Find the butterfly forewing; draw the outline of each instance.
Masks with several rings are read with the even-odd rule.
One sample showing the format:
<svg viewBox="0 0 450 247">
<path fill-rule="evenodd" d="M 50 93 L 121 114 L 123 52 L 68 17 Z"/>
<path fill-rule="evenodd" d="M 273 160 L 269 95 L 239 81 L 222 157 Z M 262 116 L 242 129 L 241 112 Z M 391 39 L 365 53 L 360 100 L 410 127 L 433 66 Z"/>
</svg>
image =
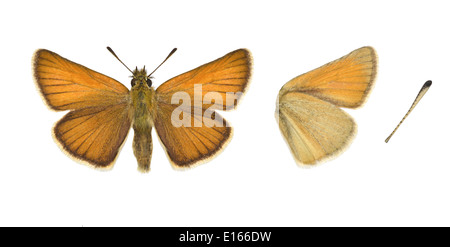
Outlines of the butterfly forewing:
<svg viewBox="0 0 450 247">
<path fill-rule="evenodd" d="M 377 61 L 377 57 L 375 51 L 372 47 L 363 47 L 354 51 L 343 57 L 297 77 L 285 84 L 280 91 L 280 95 L 290 91 L 302 92 L 327 101 L 337 106 L 355 108 L 363 104 L 372 87 L 376 75 Z"/>
<path fill-rule="evenodd" d="M 55 110 L 64 110 L 79 109 L 87 107 L 125 103 L 128 99 L 129 90 L 121 83 L 113 79 L 62 57 L 57 54 L 47 50 L 39 50 L 35 53 L 34 62 L 34 75 L 40 90 L 46 101 L 51 108 Z"/>
<path fill-rule="evenodd" d="M 194 105 L 195 98 L 194 90 L 201 87 L 201 96 L 203 97 L 210 92 L 221 96 L 224 102 L 215 102 L 210 104 L 204 103 L 201 108 L 207 108 L 214 107 L 211 109 L 229 110 L 235 108 L 240 98 L 247 88 L 251 71 L 251 57 L 249 51 L 245 49 L 240 49 L 227 54 L 216 60 L 201 66 L 193 70 L 189 71 L 169 80 L 157 88 L 157 97 L 160 102 L 170 103 L 173 95 L 180 91 L 188 93 L 191 97 L 191 105 Z M 234 95 L 236 96 L 236 100 L 230 100 L 226 101 L 228 93 L 228 99 Z"/>
<path fill-rule="evenodd" d="M 129 91 L 125 86 L 113 79 L 64 58 L 55 53 L 45 50 L 37 50 L 34 59 L 34 74 L 36 82 L 44 99 L 53 110 L 72 110 L 61 119 L 55 126 L 53 131 L 56 139 L 71 156 L 84 161 L 97 167 L 107 167 L 111 165 L 116 157 L 127 135 L 131 125 Z"/>
</svg>

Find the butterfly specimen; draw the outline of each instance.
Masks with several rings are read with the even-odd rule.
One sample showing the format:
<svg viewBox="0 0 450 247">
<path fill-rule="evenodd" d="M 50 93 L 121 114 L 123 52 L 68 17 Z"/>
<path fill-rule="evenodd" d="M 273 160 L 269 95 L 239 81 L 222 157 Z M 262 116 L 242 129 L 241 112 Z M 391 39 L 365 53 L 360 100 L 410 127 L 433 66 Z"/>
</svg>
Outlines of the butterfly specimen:
<svg viewBox="0 0 450 247">
<path fill-rule="evenodd" d="M 400 126 L 406 118 L 411 112 L 419 102 L 431 86 L 433 81 L 429 80 L 425 82 L 415 99 L 412 105 L 401 121 L 399 123 L 393 131 L 385 140 L 386 143 L 389 143 L 388 142 Z"/>
<path fill-rule="evenodd" d="M 377 69 L 377 57 L 374 49 L 370 47 L 362 47 L 341 58 L 292 79 L 281 88 L 278 94 L 276 116 L 281 132 L 289 146 L 292 154 L 297 162 L 306 165 L 312 165 L 336 154 L 348 146 L 356 132 L 356 125 L 353 119 L 338 107 L 356 108 L 362 105 L 370 92 L 373 85 Z"/>
<path fill-rule="evenodd" d="M 132 126 L 134 130 L 133 149 L 138 165 L 138 171 L 149 172 L 152 152 L 152 139 L 151 132 L 154 127 L 173 167 L 179 168 L 191 167 L 216 155 L 225 147 L 232 134 L 232 128 L 215 110 L 233 110 L 247 87 L 251 71 L 251 59 L 249 51 L 242 49 L 231 52 L 216 60 L 168 80 L 156 89 L 152 85 L 151 77 L 144 68 L 132 71 L 126 67 L 132 73 L 131 90 L 116 80 L 62 57 L 55 53 L 41 48 L 35 54 L 33 60 L 34 77 L 40 92 L 48 106 L 55 111 L 69 111 L 53 128 L 54 137 L 68 155 L 98 168 L 111 168 L 129 131 Z M 164 61 L 168 59 L 176 50 L 175 48 Z M 119 57 L 108 47 L 115 57 Z"/>
</svg>

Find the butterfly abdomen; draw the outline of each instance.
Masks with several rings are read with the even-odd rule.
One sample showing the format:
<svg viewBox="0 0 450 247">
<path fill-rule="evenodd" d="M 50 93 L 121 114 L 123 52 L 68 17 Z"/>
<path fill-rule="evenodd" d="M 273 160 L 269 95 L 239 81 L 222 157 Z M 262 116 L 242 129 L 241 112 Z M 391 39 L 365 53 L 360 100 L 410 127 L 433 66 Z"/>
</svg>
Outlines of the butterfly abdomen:
<svg viewBox="0 0 450 247">
<path fill-rule="evenodd" d="M 153 88 L 150 88 L 145 85 L 139 86 L 138 85 L 132 88 L 131 93 L 133 113 L 133 127 L 134 131 L 133 150 L 138 163 L 138 170 L 142 172 L 148 172 L 150 169 L 150 163 L 152 151 L 152 143 L 151 130 L 153 126 L 153 121 L 155 101 L 155 92 Z"/>
<path fill-rule="evenodd" d="M 152 145 L 151 128 L 147 131 L 142 131 L 134 128 L 133 151 L 138 163 L 138 170 L 142 172 L 149 172 L 150 170 L 150 165 L 152 150 Z"/>
</svg>

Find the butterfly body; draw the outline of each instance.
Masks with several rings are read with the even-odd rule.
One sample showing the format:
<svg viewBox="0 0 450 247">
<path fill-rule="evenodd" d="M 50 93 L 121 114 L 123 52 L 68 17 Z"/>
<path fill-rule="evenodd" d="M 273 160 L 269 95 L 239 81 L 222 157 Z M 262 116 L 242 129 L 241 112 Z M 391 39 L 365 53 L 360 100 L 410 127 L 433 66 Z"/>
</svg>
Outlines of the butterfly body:
<svg viewBox="0 0 450 247">
<path fill-rule="evenodd" d="M 152 152 L 152 139 L 151 132 L 154 125 L 154 121 L 156 106 L 156 93 L 154 87 L 151 86 L 151 81 L 148 76 L 144 67 L 142 70 L 135 69 L 133 72 L 132 87 L 130 93 L 131 104 L 130 109 L 132 121 L 132 125 L 134 132 L 133 147 L 133 151 L 138 163 L 138 169 L 143 172 L 148 172 L 150 169 L 150 164 Z"/>
</svg>

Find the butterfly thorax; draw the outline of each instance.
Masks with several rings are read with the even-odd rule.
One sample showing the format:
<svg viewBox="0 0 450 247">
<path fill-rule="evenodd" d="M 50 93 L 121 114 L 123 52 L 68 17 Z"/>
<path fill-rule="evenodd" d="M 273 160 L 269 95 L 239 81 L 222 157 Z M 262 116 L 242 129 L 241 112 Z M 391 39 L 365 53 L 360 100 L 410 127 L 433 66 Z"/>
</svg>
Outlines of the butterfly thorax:
<svg viewBox="0 0 450 247">
<path fill-rule="evenodd" d="M 139 83 L 132 87 L 131 92 L 131 97 L 133 117 L 133 128 L 137 128 L 142 130 L 146 130 L 150 129 L 153 125 L 155 100 L 155 91 L 153 87 L 148 87 L 148 85 Z"/>
</svg>

